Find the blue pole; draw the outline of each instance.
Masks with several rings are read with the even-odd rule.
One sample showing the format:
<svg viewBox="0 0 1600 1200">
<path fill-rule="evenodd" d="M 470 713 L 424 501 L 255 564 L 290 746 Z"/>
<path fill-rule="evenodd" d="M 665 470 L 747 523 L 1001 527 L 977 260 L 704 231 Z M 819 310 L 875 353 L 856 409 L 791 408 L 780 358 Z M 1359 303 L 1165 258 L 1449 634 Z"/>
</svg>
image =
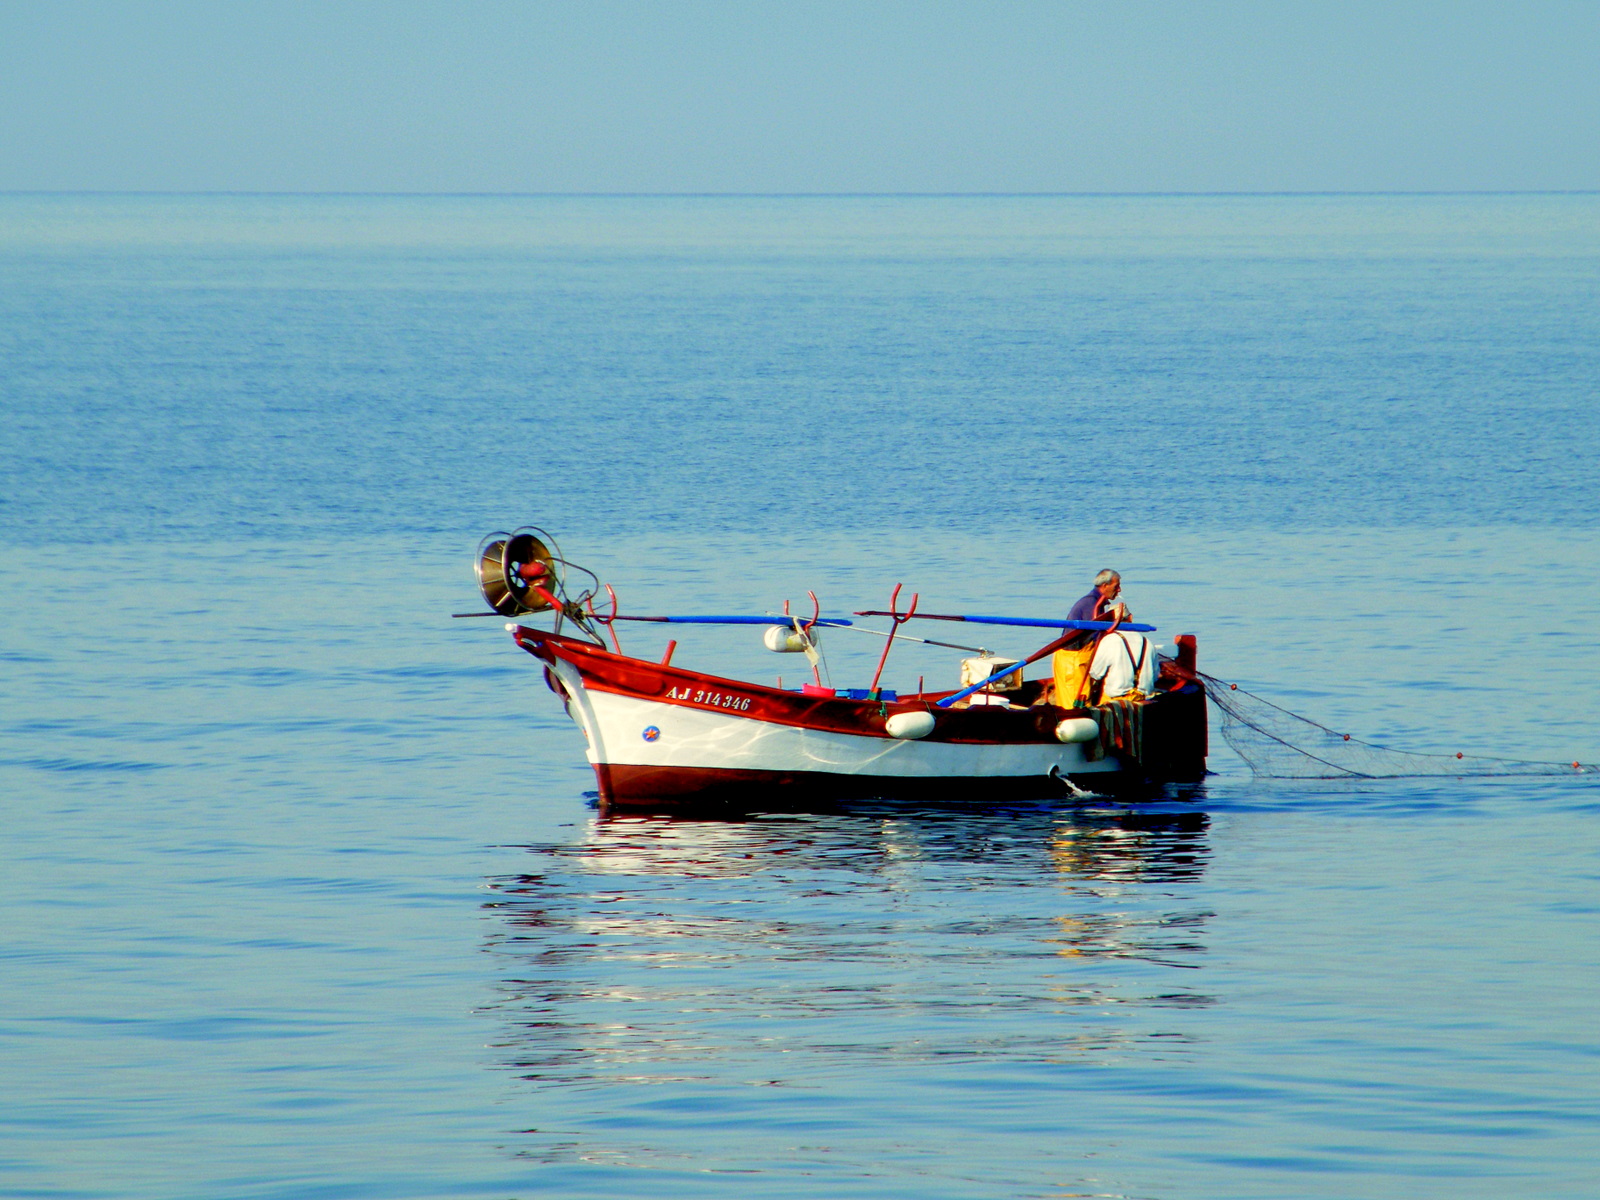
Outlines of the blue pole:
<svg viewBox="0 0 1600 1200">
<path fill-rule="evenodd" d="M 952 616 L 942 613 L 918 613 L 916 619 L 920 621 L 967 621 L 974 625 L 1025 625 L 1034 629 L 1087 629 L 1092 631 L 1111 628 L 1111 621 L 1064 621 L 1049 617 L 1012 617 Z M 1155 625 L 1137 625 L 1125 620 L 1118 628 L 1128 630 L 1134 633 L 1155 633 Z M 859 617 L 886 617 L 892 615 L 875 608 L 869 608 L 855 614 Z"/>
<path fill-rule="evenodd" d="M 722 624 L 731 625 L 765 625 L 788 626 L 792 624 L 791 619 L 781 616 L 704 615 L 644 616 L 617 615 L 613 620 L 661 623 Z M 817 625 L 848 626 L 853 622 L 835 618 L 824 618 L 817 621 Z M 811 623 L 803 618 L 797 618 L 804 625 Z"/>
<path fill-rule="evenodd" d="M 991 675 L 991 676 L 936 702 L 936 706 L 948 708 L 956 702 L 977 692 L 995 681 L 1021 669 L 1043 657 L 1046 652 L 1055 648 L 1056 643 L 1047 644 L 1046 649 L 1021 662 L 1015 662 Z M 1069 630 L 1087 626 L 1096 629 L 1110 630 L 1114 624 L 1109 622 L 1069 622 L 1065 625 Z M 1142 632 L 1153 627 L 1129 625 L 1118 628 Z"/>
<path fill-rule="evenodd" d="M 977 692 L 997 680 L 1022 669 L 1026 664 L 1015 662 L 987 678 L 943 699 L 935 702 L 936 706 L 948 708 L 959 700 Z"/>
<path fill-rule="evenodd" d="M 1063 630 L 1107 631 L 1114 627 L 1111 621 L 1031 619 L 981 615 L 967 615 L 958 618 L 963 621 L 973 623 L 1048 628 L 1059 628 Z M 1132 632 L 1154 632 L 1157 628 L 1150 624 L 1124 623 L 1116 628 Z"/>
</svg>

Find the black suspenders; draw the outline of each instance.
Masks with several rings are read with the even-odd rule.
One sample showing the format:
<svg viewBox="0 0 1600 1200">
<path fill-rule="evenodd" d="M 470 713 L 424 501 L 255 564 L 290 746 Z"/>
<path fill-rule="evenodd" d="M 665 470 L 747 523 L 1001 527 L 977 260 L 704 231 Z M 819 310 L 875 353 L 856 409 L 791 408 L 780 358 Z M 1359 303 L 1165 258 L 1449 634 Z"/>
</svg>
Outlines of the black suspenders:
<svg viewBox="0 0 1600 1200">
<path fill-rule="evenodd" d="M 1126 640 L 1126 636 L 1119 636 L 1119 640 L 1123 645 L 1129 660 L 1133 675 L 1132 685 L 1136 690 L 1139 686 L 1139 679 L 1143 664 L 1149 649 L 1149 640 L 1141 637 L 1141 649 L 1137 660 L 1134 659 L 1133 653 Z"/>
</svg>

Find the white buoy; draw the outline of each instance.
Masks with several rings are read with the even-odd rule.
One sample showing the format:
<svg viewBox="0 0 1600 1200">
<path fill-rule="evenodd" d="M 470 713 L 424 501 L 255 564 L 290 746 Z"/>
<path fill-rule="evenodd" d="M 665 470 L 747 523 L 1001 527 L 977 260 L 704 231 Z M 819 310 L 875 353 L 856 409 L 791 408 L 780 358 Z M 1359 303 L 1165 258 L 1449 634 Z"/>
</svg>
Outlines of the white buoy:
<svg viewBox="0 0 1600 1200">
<path fill-rule="evenodd" d="M 763 634 L 763 643 L 768 650 L 780 653 L 803 653 L 806 648 L 806 640 L 790 626 L 778 625 L 770 625 Z M 814 627 L 808 634 L 813 644 L 818 640 L 818 631 Z"/>
<path fill-rule="evenodd" d="M 886 731 L 893 737 L 899 739 L 919 739 L 925 737 L 933 731 L 936 722 L 933 714 L 925 711 L 914 711 L 895 714 L 886 720 Z"/>
<path fill-rule="evenodd" d="M 1062 743 L 1080 743 L 1092 741 L 1099 736 L 1099 726 L 1093 719 L 1084 717 L 1073 717 L 1060 720 L 1055 729 L 1055 737 Z"/>
</svg>

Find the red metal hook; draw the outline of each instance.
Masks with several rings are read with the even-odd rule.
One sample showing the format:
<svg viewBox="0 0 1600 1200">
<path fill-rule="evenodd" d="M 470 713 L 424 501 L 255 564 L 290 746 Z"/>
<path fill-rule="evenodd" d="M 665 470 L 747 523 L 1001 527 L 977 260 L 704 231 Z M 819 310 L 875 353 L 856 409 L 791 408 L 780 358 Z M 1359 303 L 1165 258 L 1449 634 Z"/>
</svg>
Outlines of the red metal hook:
<svg viewBox="0 0 1600 1200">
<path fill-rule="evenodd" d="M 903 584 L 897 583 L 893 589 L 889 614 L 892 621 L 892 628 L 887 637 L 871 686 L 871 691 L 877 691 L 885 664 L 899 627 L 913 617 L 917 609 L 920 593 L 914 593 L 908 610 L 903 616 L 898 612 L 898 598 Z"/>
</svg>

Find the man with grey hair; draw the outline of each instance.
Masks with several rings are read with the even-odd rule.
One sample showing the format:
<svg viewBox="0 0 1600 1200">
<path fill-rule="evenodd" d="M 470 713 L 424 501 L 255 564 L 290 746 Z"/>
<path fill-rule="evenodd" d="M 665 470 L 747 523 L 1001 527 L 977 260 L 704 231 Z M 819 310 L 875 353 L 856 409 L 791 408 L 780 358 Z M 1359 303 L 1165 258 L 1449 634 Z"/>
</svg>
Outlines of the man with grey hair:
<svg viewBox="0 0 1600 1200">
<path fill-rule="evenodd" d="M 1053 686 L 1045 693 L 1048 702 L 1067 709 L 1086 702 L 1091 691 L 1091 680 L 1103 680 L 1101 691 L 1105 693 L 1110 685 L 1120 688 L 1119 695 L 1138 685 L 1144 679 L 1141 672 L 1142 660 L 1133 666 L 1130 682 L 1119 677 L 1127 671 L 1122 663 L 1116 662 L 1118 678 L 1106 679 L 1112 660 L 1102 663 L 1101 647 L 1114 643 L 1121 648 L 1120 635 L 1107 636 L 1085 631 L 1064 638 L 1052 661 Z M 1127 621 L 1129 614 L 1125 606 L 1115 602 L 1120 592 L 1120 576 L 1115 570 L 1103 569 L 1095 576 L 1093 589 L 1073 605 L 1067 618 L 1072 621 Z"/>
<path fill-rule="evenodd" d="M 1102 569 L 1094 578 L 1094 588 L 1075 603 L 1068 615 L 1069 620 L 1099 621 L 1120 619 L 1126 621 L 1130 615 L 1125 605 L 1115 602 L 1120 592 L 1120 575 L 1112 569 Z"/>
<path fill-rule="evenodd" d="M 1114 632 L 1081 635 L 1080 654 L 1087 654 L 1090 646 L 1094 647 L 1091 661 L 1076 668 L 1087 673 L 1067 680 L 1057 691 L 1065 695 L 1075 682 L 1079 698 L 1086 693 L 1098 702 L 1124 697 L 1141 698 L 1155 694 L 1159 672 L 1158 653 L 1152 643 L 1141 633 L 1119 629 Z M 1069 619 L 1126 622 L 1132 619 L 1127 607 L 1117 601 L 1120 591 L 1120 575 L 1108 568 L 1095 575 L 1093 591 L 1074 604 Z"/>
</svg>

